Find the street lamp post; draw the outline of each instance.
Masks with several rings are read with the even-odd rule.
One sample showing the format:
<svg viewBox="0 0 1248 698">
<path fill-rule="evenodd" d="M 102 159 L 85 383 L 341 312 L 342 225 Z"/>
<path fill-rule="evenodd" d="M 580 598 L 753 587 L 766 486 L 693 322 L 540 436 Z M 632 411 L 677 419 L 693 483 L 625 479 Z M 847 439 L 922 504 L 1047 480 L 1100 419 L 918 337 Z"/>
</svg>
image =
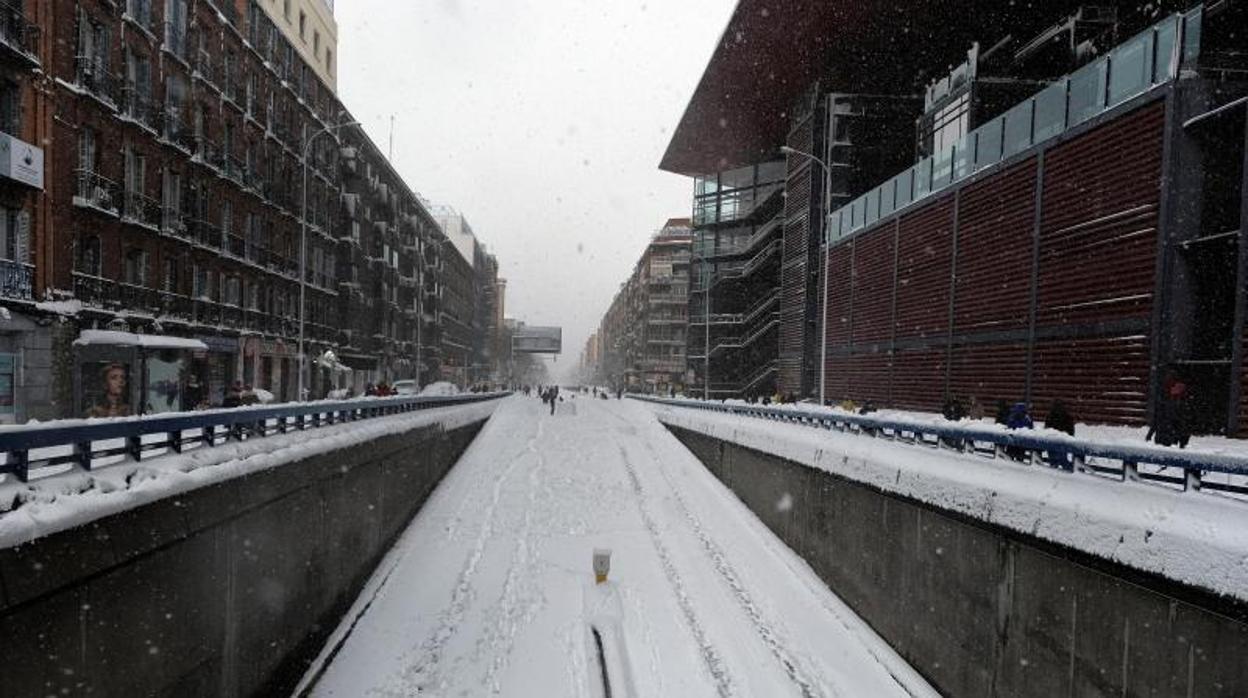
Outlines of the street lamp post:
<svg viewBox="0 0 1248 698">
<path fill-rule="evenodd" d="M 819 277 L 821 281 L 821 316 L 818 325 L 821 337 L 820 345 L 819 396 L 819 405 L 825 405 L 827 336 L 826 324 L 828 287 L 827 268 L 827 222 L 825 217 L 821 230 L 820 261 Z M 820 166 L 822 172 L 823 194 L 823 207 L 828 206 L 830 197 L 830 172 L 825 162 L 815 155 L 794 149 L 786 145 L 781 147 L 781 152 L 790 155 L 795 155 L 807 158 Z"/>
<path fill-rule="evenodd" d="M 307 284 L 306 269 L 307 196 L 308 162 L 311 146 L 318 136 L 349 126 L 359 125 L 359 121 L 350 121 L 323 127 L 305 141 L 302 154 L 302 198 L 300 222 L 300 286 L 298 352 L 299 356 L 298 387 L 297 400 L 305 400 L 305 376 L 307 369 L 305 345 L 306 289 Z"/>
</svg>

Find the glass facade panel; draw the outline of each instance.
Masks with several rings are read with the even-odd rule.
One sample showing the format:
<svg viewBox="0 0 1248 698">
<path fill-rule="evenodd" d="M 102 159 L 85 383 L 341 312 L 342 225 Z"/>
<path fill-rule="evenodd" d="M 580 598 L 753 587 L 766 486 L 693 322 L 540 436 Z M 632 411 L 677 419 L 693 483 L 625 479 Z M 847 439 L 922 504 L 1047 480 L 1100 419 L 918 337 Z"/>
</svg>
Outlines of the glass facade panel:
<svg viewBox="0 0 1248 698">
<path fill-rule="evenodd" d="M 1067 96 L 1067 80 L 1061 80 L 1038 93 L 1034 100 L 1034 118 L 1033 143 L 1039 143 L 1060 133 L 1066 128 Z"/>
<path fill-rule="evenodd" d="M 1032 124 L 1034 109 L 1034 101 L 1030 99 L 1010 109 L 1004 116 L 1003 139 L 1003 157 L 1009 157 L 1023 151 L 1032 145 Z"/>
<path fill-rule="evenodd" d="M 935 191 L 950 184 L 953 167 L 954 154 L 955 146 L 950 146 L 936 152 L 932 157 L 931 190 Z"/>
<path fill-rule="evenodd" d="M 1115 105 L 1144 92 L 1150 86 L 1152 71 L 1152 29 L 1137 36 L 1113 51 L 1109 59 L 1109 105 Z"/>
<path fill-rule="evenodd" d="M 978 132 L 969 134 L 954 146 L 952 182 L 958 181 L 970 175 L 973 170 Z"/>
<path fill-rule="evenodd" d="M 978 170 L 1001 161 L 1002 154 L 1002 141 L 1005 121 L 1004 117 L 999 117 L 980 127 L 977 131 L 977 136 L 974 165 L 974 169 Z"/>
<path fill-rule="evenodd" d="M 842 236 L 841 223 L 842 215 L 841 211 L 836 211 L 828 217 L 827 233 L 825 240 L 829 242 L 837 240 Z"/>
<path fill-rule="evenodd" d="M 1174 76 L 1174 55 L 1177 38 L 1177 19 L 1172 19 L 1158 25 L 1154 47 L 1154 68 L 1152 78 L 1154 84 L 1165 82 Z"/>
<path fill-rule="evenodd" d="M 880 187 L 880 217 L 884 217 L 892 213 L 895 209 L 895 191 L 896 179 L 891 179 Z"/>
<path fill-rule="evenodd" d="M 917 200 L 929 194 L 932 190 L 932 167 L 933 159 L 929 157 L 924 159 L 914 166 L 913 171 L 914 189 L 913 200 Z"/>
<path fill-rule="evenodd" d="M 896 186 L 895 203 L 895 210 L 901 208 L 910 203 L 913 199 L 913 187 L 914 169 L 907 169 L 895 177 Z"/>
<path fill-rule="evenodd" d="M 1203 8 L 1199 6 L 1183 17 L 1183 64 L 1194 64 L 1199 57 L 1201 41 L 1201 28 Z"/>
<path fill-rule="evenodd" d="M 879 202 L 880 196 L 878 188 L 867 193 L 864 198 L 866 210 L 865 215 L 865 221 L 866 225 L 870 225 L 876 222 L 879 218 Z"/>
<path fill-rule="evenodd" d="M 1107 73 L 1107 60 L 1101 59 L 1085 66 L 1071 75 L 1069 82 L 1069 96 L 1067 122 L 1068 126 L 1075 126 L 1097 115 L 1104 109 L 1105 104 Z"/>
<path fill-rule="evenodd" d="M 851 229 L 856 230 L 864 226 L 865 204 L 864 197 L 860 197 L 852 203 L 852 222 Z"/>
</svg>

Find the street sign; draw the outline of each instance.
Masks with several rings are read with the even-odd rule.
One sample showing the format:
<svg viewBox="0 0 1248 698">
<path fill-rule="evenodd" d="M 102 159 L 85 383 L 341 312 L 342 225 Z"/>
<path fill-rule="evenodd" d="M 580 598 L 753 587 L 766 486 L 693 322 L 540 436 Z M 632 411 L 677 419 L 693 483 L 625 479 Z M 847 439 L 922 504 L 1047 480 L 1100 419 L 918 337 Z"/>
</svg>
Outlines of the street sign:
<svg viewBox="0 0 1248 698">
<path fill-rule="evenodd" d="M 512 337 L 512 353 L 551 353 L 556 354 L 561 353 L 562 345 L 562 331 L 560 327 L 542 327 L 526 325 L 518 329 Z"/>
</svg>

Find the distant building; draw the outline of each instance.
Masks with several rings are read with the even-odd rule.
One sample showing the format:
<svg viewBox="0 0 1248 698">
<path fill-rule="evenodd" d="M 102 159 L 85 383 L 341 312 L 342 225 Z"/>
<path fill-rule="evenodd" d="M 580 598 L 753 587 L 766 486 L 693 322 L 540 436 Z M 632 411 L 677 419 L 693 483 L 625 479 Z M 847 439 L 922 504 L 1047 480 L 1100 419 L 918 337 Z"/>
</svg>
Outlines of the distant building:
<svg viewBox="0 0 1248 698">
<path fill-rule="evenodd" d="M 632 390 L 656 393 L 685 389 L 687 364 L 686 356 L 690 278 L 691 228 L 689 219 L 669 219 L 650 241 L 630 276 L 614 299 L 597 332 L 591 337 L 583 355 L 591 368 L 588 372 L 595 381 Z"/>
<path fill-rule="evenodd" d="M 250 0 L 247 6 L 250 13 L 263 12 L 272 20 L 272 24 L 315 75 L 333 91 L 337 92 L 337 24 L 334 15 L 334 0 Z M 261 45 L 257 40 L 252 44 Z M 249 22 L 249 26 L 254 26 L 254 22 Z"/>
</svg>

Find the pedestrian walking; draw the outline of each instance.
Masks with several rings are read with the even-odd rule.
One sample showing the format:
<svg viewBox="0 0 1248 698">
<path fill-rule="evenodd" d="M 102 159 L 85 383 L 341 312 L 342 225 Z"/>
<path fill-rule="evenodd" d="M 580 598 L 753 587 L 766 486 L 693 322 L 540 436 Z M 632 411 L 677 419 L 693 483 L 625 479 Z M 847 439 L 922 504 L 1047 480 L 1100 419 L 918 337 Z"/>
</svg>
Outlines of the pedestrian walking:
<svg viewBox="0 0 1248 698">
<path fill-rule="evenodd" d="M 1158 445 L 1165 446 L 1177 445 L 1181 448 L 1185 448 L 1190 439 L 1191 433 L 1189 414 L 1190 391 L 1187 385 L 1173 370 L 1169 370 L 1163 383 L 1161 399 L 1157 402 L 1146 440 L 1154 440 Z"/>
<path fill-rule="evenodd" d="M 1075 426 L 1074 419 L 1061 400 L 1055 400 L 1051 406 L 1044 423 L 1045 427 L 1073 436 L 1075 432 Z M 1064 449 L 1055 448 L 1046 453 L 1051 466 L 1069 470 L 1073 470 L 1073 462 L 1070 453 Z"/>
</svg>

